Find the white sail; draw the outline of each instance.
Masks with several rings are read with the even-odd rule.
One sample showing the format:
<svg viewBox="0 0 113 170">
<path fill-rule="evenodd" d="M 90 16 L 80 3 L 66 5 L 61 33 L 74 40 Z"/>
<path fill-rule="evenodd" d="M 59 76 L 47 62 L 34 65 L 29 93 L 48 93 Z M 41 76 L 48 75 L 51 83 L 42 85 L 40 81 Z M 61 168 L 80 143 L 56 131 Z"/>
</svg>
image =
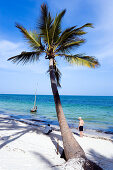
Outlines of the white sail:
<svg viewBox="0 0 113 170">
<path fill-rule="evenodd" d="M 37 90 L 36 88 L 35 95 L 34 105 L 33 108 L 29 111 L 32 112 L 36 112 L 37 111 L 36 100 L 36 94 Z"/>
<path fill-rule="evenodd" d="M 35 91 L 35 95 L 34 106 L 34 110 L 36 106 L 36 93 Z"/>
</svg>

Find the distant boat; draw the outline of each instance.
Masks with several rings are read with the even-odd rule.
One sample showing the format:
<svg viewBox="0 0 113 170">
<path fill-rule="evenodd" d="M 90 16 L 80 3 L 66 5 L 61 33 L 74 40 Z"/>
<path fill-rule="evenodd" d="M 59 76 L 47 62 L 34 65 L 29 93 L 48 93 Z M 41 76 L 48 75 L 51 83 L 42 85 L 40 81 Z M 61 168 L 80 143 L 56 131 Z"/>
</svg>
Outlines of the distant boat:
<svg viewBox="0 0 113 170">
<path fill-rule="evenodd" d="M 36 91 L 35 94 L 34 107 L 29 111 L 32 112 L 37 112 L 36 99 Z"/>
</svg>

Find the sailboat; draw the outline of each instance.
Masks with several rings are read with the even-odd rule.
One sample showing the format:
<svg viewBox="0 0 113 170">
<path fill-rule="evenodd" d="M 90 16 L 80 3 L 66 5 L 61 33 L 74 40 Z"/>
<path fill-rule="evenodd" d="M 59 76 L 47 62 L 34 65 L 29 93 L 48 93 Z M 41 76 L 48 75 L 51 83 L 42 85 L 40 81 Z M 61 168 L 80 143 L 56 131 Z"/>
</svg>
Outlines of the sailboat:
<svg viewBox="0 0 113 170">
<path fill-rule="evenodd" d="M 32 112 L 37 112 L 36 99 L 36 91 L 35 94 L 34 107 L 29 111 Z"/>
</svg>

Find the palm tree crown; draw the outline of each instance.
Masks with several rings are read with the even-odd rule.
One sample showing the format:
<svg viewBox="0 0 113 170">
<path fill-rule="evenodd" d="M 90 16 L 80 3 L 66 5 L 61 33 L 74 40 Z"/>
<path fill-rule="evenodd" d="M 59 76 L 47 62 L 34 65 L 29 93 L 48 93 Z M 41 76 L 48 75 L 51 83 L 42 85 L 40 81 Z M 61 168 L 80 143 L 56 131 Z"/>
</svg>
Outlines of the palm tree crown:
<svg viewBox="0 0 113 170">
<path fill-rule="evenodd" d="M 93 27 L 91 23 L 88 23 L 80 27 L 75 26 L 71 27 L 68 28 L 63 31 L 62 32 L 61 26 L 61 22 L 66 10 L 64 10 L 57 15 L 54 19 L 52 18 L 50 13 L 47 8 L 46 4 L 42 4 L 41 9 L 41 14 L 40 21 L 38 22 L 36 31 L 30 31 L 28 32 L 24 27 L 19 24 L 16 24 L 16 26 L 23 34 L 28 43 L 32 49 L 33 50 L 32 52 L 28 52 L 24 51 L 20 54 L 16 56 L 10 58 L 7 60 L 12 60 L 15 64 L 15 62 L 19 63 L 20 62 L 24 63 L 29 62 L 33 62 L 38 60 L 42 53 L 46 53 L 45 58 L 47 59 L 54 58 L 54 66 L 57 85 L 60 86 L 60 80 L 61 74 L 59 70 L 56 65 L 55 59 L 57 56 L 64 57 L 67 61 L 68 62 L 72 64 L 77 64 L 82 65 L 93 68 L 99 66 L 99 62 L 93 57 L 89 56 L 85 56 L 82 54 L 74 54 L 74 55 L 70 53 L 73 48 L 73 50 L 77 47 L 86 41 L 81 36 L 87 33 L 84 30 L 85 27 Z"/>
</svg>

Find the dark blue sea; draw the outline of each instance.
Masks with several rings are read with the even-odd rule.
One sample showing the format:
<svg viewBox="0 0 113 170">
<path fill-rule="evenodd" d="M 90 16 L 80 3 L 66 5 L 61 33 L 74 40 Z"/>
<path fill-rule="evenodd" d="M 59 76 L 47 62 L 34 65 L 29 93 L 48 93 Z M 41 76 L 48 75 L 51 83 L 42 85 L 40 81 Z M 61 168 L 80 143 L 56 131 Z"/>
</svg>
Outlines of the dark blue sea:
<svg viewBox="0 0 113 170">
<path fill-rule="evenodd" d="M 84 128 L 88 129 L 92 129 L 97 131 L 101 131 L 109 134 L 113 134 L 113 96 L 61 96 L 61 102 L 63 107 L 64 113 L 67 119 L 67 121 L 70 127 L 75 128 L 78 126 L 78 117 L 82 117 L 85 122 L 85 126 Z M 53 96 L 49 95 L 38 95 L 37 98 L 37 104 L 38 110 L 36 114 L 34 114 L 30 113 L 30 109 L 33 107 L 34 103 L 34 95 L 26 95 L 6 94 L 1 94 L 0 97 L 0 114 L 5 114 L 9 115 L 14 118 L 19 119 L 25 119 L 34 121 L 39 120 L 42 122 L 49 123 L 54 125 L 58 125 L 55 108 Z"/>
</svg>

